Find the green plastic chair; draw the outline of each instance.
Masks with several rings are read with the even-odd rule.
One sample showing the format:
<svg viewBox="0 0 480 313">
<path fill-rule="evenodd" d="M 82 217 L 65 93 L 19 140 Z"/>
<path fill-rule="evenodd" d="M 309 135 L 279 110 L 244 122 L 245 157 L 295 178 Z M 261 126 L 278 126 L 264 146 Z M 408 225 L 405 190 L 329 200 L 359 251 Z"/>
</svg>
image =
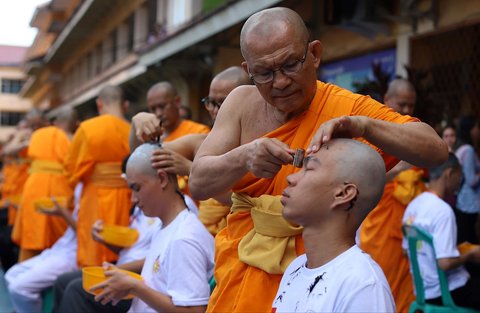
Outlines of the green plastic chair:
<svg viewBox="0 0 480 313">
<path fill-rule="evenodd" d="M 432 237 L 429 233 L 422 229 L 412 225 L 404 225 L 402 228 L 403 233 L 408 242 L 408 245 L 410 265 L 412 269 L 416 295 L 416 299 L 410 306 L 409 313 L 413 313 L 417 311 L 421 311 L 426 313 L 435 312 L 448 312 L 469 313 L 478 312 L 476 310 L 455 305 L 450 293 L 448 286 L 448 281 L 445 273 L 439 266 L 437 260 Z M 423 242 L 431 246 L 435 259 L 431 262 L 435 262 L 440 283 L 441 295 L 443 306 L 426 303 L 425 298 L 425 293 L 423 281 L 420 272 L 417 255 L 417 247 L 419 242 Z"/>
<path fill-rule="evenodd" d="M 210 290 L 210 294 L 212 294 L 214 289 L 216 286 L 216 281 L 214 277 L 215 276 L 212 276 L 209 281 Z"/>
<path fill-rule="evenodd" d="M 42 291 L 41 295 L 43 299 L 42 312 L 43 313 L 52 313 L 53 311 L 53 300 L 54 295 L 53 292 L 53 288 L 50 287 Z"/>
</svg>

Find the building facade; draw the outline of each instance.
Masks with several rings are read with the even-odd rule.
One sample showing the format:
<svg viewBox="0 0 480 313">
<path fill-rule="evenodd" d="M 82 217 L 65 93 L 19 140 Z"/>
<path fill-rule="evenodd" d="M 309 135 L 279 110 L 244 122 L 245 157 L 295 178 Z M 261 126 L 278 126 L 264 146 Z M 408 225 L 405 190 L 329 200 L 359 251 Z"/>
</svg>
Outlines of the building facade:
<svg viewBox="0 0 480 313">
<path fill-rule="evenodd" d="M 207 94 L 210 80 L 214 74 L 231 65 L 240 65 L 242 59 L 239 48 L 239 34 L 244 21 L 252 14 L 262 9 L 274 6 L 285 6 L 297 11 L 304 19 L 311 32 L 311 39 L 321 39 L 324 48 L 319 76 L 352 89 L 378 79 L 378 71 L 391 79 L 396 75 L 408 76 L 415 81 L 421 95 L 416 114 L 434 125 L 460 114 L 480 113 L 478 107 L 480 53 L 479 48 L 480 2 L 464 0 L 425 0 L 403 1 L 358 0 L 350 1 L 306 0 L 302 1 L 250 0 L 53 0 L 38 9 L 30 24 L 40 29 L 34 43 L 29 49 L 25 67 L 28 79 L 21 92 L 22 96 L 30 98 L 34 106 L 52 111 L 63 105 L 74 106 L 85 117 L 95 114 L 94 98 L 105 84 L 122 85 L 131 103 L 131 114 L 145 108 L 145 94 L 150 86 L 161 80 L 170 80 L 179 89 L 183 104 L 191 106 L 194 119 L 207 122 L 209 117 L 200 104 L 200 99 Z M 377 92 L 381 99 L 383 86 Z"/>
</svg>

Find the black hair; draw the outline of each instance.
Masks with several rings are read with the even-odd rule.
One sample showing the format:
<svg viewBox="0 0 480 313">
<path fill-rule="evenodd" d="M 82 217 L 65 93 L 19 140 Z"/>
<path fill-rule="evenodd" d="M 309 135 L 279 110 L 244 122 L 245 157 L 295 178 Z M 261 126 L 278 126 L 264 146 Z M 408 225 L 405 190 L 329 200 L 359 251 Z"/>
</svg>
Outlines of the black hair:
<svg viewBox="0 0 480 313">
<path fill-rule="evenodd" d="M 462 168 L 457 157 L 453 153 L 449 153 L 449 155 L 447 161 L 440 165 L 429 169 L 429 174 L 430 180 L 436 180 L 441 177 L 441 176 L 445 170 L 450 168 L 454 169 L 458 169 Z"/>
</svg>

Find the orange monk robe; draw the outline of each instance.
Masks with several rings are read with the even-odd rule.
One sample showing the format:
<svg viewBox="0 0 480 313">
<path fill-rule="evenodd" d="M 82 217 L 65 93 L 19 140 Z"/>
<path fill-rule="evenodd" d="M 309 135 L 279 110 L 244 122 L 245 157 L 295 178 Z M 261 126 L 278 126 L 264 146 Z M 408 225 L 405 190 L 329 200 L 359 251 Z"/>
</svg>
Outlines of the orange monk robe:
<svg viewBox="0 0 480 313">
<path fill-rule="evenodd" d="M 2 172 L 3 181 L 2 186 L 2 204 L 7 202 L 13 190 L 13 182 L 15 173 L 15 169 L 14 160 L 11 158 L 4 158 Z M 8 206 L 8 224 L 13 225 L 15 218 L 16 211 Z"/>
<path fill-rule="evenodd" d="M 413 169 L 402 172 L 390 182 L 386 184 L 382 198 L 377 206 L 367 217 L 364 221 L 360 229 L 360 245 L 361 249 L 368 253 L 381 267 L 389 283 L 396 304 L 397 312 L 407 312 L 411 303 L 415 298 L 413 291 L 413 283 L 409 269 L 409 262 L 407 256 L 403 253 L 402 244 L 403 235 L 401 230 L 403 217 L 406 207 L 411 200 L 426 188 L 421 180 L 423 170 L 414 167 Z M 402 176 L 406 176 L 407 174 L 411 174 L 411 184 L 406 184 Z"/>
<path fill-rule="evenodd" d="M 31 161 L 30 173 L 24 187 L 17 217 L 13 232 L 17 234 L 15 239 L 17 244 L 24 250 L 43 250 L 52 246 L 63 234 L 68 226 L 63 218 L 56 216 L 50 216 L 37 212 L 34 203 L 38 199 L 46 197 L 64 197 L 70 202 L 73 193 L 63 167 L 64 160 L 70 145 L 70 141 L 66 133 L 60 128 L 53 126 L 37 129 L 32 135 L 28 150 L 28 156 Z"/>
<path fill-rule="evenodd" d="M 184 119 L 180 123 L 175 130 L 163 139 L 164 142 L 169 142 L 189 134 L 207 134 L 210 132 L 210 128 L 208 126 L 189 120 Z M 179 187 L 184 193 L 189 194 L 188 189 L 188 176 L 178 176 L 178 183 Z"/>
<path fill-rule="evenodd" d="M 91 234 L 92 225 L 96 220 L 101 219 L 107 224 L 127 226 L 129 222 L 129 211 L 132 204 L 130 198 L 130 191 L 126 183 L 121 177 L 121 162 L 129 153 L 129 146 L 128 141 L 130 126 L 127 121 L 111 115 L 102 115 L 83 122 L 77 130 L 74 136 L 71 147 L 66 159 L 66 170 L 70 177 L 71 186 L 75 186 L 79 182 L 83 182 L 83 188 L 78 215 L 77 230 L 78 249 L 77 258 L 79 266 L 88 266 L 99 265 L 104 261 L 111 262 L 117 260 L 117 255 L 104 246 L 93 240 Z"/>
<path fill-rule="evenodd" d="M 227 216 L 227 227 L 220 231 L 215 238 L 215 268 L 214 275 L 217 285 L 212 294 L 207 310 L 209 312 L 271 312 L 271 306 L 278 288 L 282 275 L 278 274 L 269 274 L 258 268 L 250 266 L 238 260 L 238 243 L 254 226 L 249 212 L 238 211 Z M 410 117 L 401 115 L 386 107 L 367 96 L 357 95 L 331 84 L 327 84 L 317 81 L 317 91 L 309 109 L 300 116 L 263 136 L 269 138 L 276 138 L 292 148 L 301 148 L 306 149 L 316 131 L 321 124 L 333 118 L 345 115 L 362 115 L 398 123 L 404 123 L 417 120 Z M 280 171 L 272 179 L 256 178 L 250 173 L 244 176 L 234 187 L 234 192 L 247 194 L 252 197 L 258 197 L 265 194 L 270 195 L 281 195 L 287 184 L 286 177 L 299 169 L 290 165 L 282 167 Z M 399 161 L 377 149 L 382 155 L 388 170 Z M 298 256 L 304 252 L 302 237 L 299 234 L 296 238 L 296 251 Z"/>
<path fill-rule="evenodd" d="M 12 179 L 9 185 L 10 190 L 8 197 L 14 199 L 12 198 L 20 199 L 23 192 L 24 186 L 29 174 L 28 175 L 28 171 L 30 166 L 30 161 L 27 157 L 28 151 L 27 147 L 20 152 L 18 157 L 15 158 L 13 162 Z M 9 210 L 9 215 L 8 219 L 11 226 L 15 223 L 17 213 L 17 209 L 10 205 Z"/>
<path fill-rule="evenodd" d="M 188 134 L 207 134 L 210 132 L 210 128 L 208 126 L 189 120 L 182 120 L 175 130 L 173 131 L 164 138 L 163 141 L 166 142 L 172 141 Z"/>
</svg>

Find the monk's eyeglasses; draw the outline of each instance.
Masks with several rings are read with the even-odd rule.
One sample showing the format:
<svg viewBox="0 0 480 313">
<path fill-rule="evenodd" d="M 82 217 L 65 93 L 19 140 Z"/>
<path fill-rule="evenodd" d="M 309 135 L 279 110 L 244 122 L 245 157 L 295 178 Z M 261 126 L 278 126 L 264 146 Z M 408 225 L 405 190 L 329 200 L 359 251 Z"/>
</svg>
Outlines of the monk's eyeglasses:
<svg viewBox="0 0 480 313">
<path fill-rule="evenodd" d="M 215 108 L 219 109 L 223 103 L 225 99 L 223 99 L 219 101 L 214 100 L 208 96 L 201 99 L 201 103 L 204 105 L 207 110 L 214 110 Z"/>
<path fill-rule="evenodd" d="M 272 82 L 277 71 L 281 71 L 285 76 L 291 76 L 297 73 L 301 70 L 306 59 L 307 54 L 310 41 L 307 41 L 304 56 L 300 59 L 295 60 L 291 61 L 288 61 L 279 67 L 271 70 L 260 73 L 254 73 L 256 74 L 249 73 L 249 77 L 254 83 L 259 84 L 264 84 Z"/>
</svg>

